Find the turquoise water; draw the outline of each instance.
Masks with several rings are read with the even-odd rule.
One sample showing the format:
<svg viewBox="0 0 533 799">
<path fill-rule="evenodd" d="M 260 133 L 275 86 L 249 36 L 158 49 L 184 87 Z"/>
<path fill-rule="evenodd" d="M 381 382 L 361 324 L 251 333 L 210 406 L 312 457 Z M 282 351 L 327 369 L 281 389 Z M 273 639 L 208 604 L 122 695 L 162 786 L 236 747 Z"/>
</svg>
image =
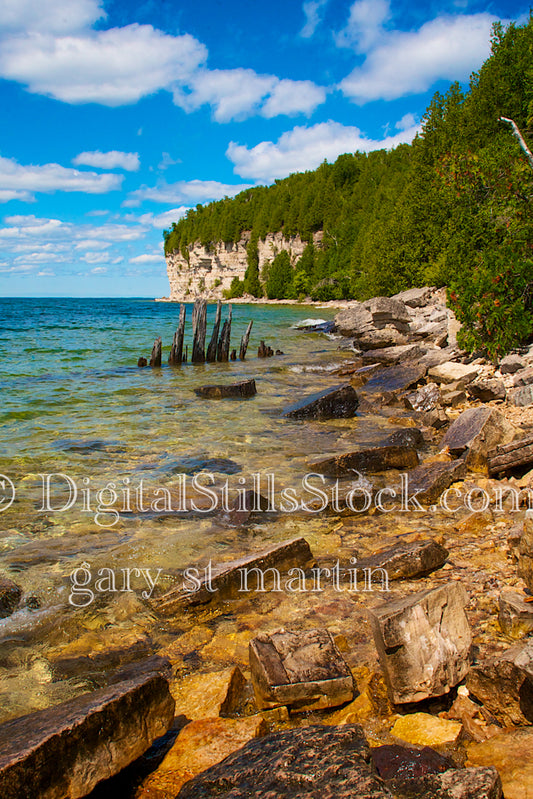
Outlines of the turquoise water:
<svg viewBox="0 0 533 799">
<path fill-rule="evenodd" d="M 343 381 L 330 373 L 353 357 L 339 348 L 339 342 L 322 335 L 299 332 L 290 326 L 304 318 L 331 319 L 336 311 L 299 306 L 233 305 L 232 347 L 237 347 L 250 319 L 254 321 L 246 362 L 170 367 L 166 364 L 180 306 L 139 299 L 0 299 L 1 385 L 0 430 L 0 473 L 11 479 L 16 491 L 15 502 L 0 514 L 0 572 L 20 584 L 31 606 L 0 622 L 0 719 L 58 702 L 90 687 L 83 669 L 66 678 L 54 669 L 54 659 L 96 630 L 100 647 L 108 632 L 118 630 L 126 642 L 148 635 L 153 642 L 166 632 L 140 595 L 142 584 L 137 583 L 134 594 L 103 594 L 86 607 L 75 607 L 71 600 L 72 571 L 86 563 L 94 576 L 98 569 L 149 568 L 164 574 L 213 558 L 214 563 L 303 532 L 308 538 L 325 523 L 319 517 L 297 522 L 290 515 L 243 530 L 227 524 L 222 514 L 165 512 L 163 505 L 151 506 L 155 491 L 180 492 L 181 481 L 209 471 L 217 491 L 227 480 L 233 493 L 239 486 L 252 487 L 252 474 L 275 473 L 279 488 L 297 485 L 308 470 L 308 458 L 377 438 L 381 421 L 367 417 L 325 423 L 284 420 L 278 414 L 283 407 L 309 393 Z M 201 400 L 193 393 L 196 386 L 242 380 L 256 378 L 258 396 L 246 401 Z M 149 357 L 153 341 L 160 334 L 164 343 L 162 369 L 137 368 L 139 355 Z M 286 354 L 267 359 L 257 359 L 259 339 Z M 141 481 L 146 490 L 145 508 L 136 501 L 126 502 L 126 487 L 136 500 Z M 187 307 L 187 341 L 191 350 L 191 306 Z M 46 479 L 50 480 L 49 508 L 43 499 Z M 208 339 L 215 306 L 208 307 Z M 190 481 L 185 488 L 187 502 L 191 493 Z M 110 503 L 121 512 L 109 513 Z M 101 504 L 94 498 L 102 489 Z"/>
</svg>

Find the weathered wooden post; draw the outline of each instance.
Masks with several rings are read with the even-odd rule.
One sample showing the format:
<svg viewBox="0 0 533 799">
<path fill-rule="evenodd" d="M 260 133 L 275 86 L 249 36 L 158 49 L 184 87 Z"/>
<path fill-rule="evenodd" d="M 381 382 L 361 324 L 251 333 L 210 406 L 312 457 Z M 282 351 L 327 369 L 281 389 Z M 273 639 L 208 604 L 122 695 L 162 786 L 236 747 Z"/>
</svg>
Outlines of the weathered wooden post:
<svg viewBox="0 0 533 799">
<path fill-rule="evenodd" d="M 217 354 L 217 360 L 220 362 L 226 362 L 229 360 L 230 338 L 231 333 L 232 311 L 231 303 L 228 307 L 228 316 L 223 325 L 222 332 L 218 343 Z"/>
<path fill-rule="evenodd" d="M 155 341 L 153 346 L 151 355 L 150 360 L 150 367 L 161 367 L 162 351 L 162 340 L 159 336 Z"/>
<path fill-rule="evenodd" d="M 205 348 L 206 326 L 206 300 L 200 299 L 195 302 L 193 312 L 193 342 L 192 355 L 191 359 L 192 363 L 205 363 Z"/>
<path fill-rule="evenodd" d="M 216 315 L 211 339 L 207 349 L 206 362 L 214 362 L 217 358 L 217 348 L 221 315 L 221 302 L 219 299 L 217 303 Z"/>
<path fill-rule="evenodd" d="M 242 338 L 241 341 L 239 357 L 240 360 L 245 360 L 246 353 L 248 346 L 250 335 L 253 323 L 253 320 L 249 322 L 246 332 Z"/>
<path fill-rule="evenodd" d="M 186 307 L 184 304 L 180 304 L 180 310 L 178 327 L 175 333 L 169 357 L 169 364 L 174 365 L 181 365 L 183 361 L 183 352 L 184 332 L 186 312 Z"/>
</svg>

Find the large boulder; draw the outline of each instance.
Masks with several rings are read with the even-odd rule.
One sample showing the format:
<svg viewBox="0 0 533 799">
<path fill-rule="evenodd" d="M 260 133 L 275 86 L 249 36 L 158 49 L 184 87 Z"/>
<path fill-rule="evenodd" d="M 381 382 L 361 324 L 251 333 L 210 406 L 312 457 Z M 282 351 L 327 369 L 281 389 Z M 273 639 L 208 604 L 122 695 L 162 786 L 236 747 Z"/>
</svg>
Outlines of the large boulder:
<svg viewBox="0 0 533 799">
<path fill-rule="evenodd" d="M 507 726 L 529 725 L 533 723 L 533 667 L 533 645 L 530 643 L 513 646 L 501 655 L 473 666 L 467 678 L 467 688 L 501 724 Z"/>
<path fill-rule="evenodd" d="M 452 424 L 445 435 L 441 443 L 441 448 L 447 448 L 452 456 L 457 458 L 464 457 L 465 462 L 471 469 L 483 471 L 487 470 L 487 457 L 490 451 L 502 444 L 510 443 L 516 437 L 516 430 L 499 411 L 491 407 L 474 407 L 463 412 Z"/>
<path fill-rule="evenodd" d="M 286 408 L 283 412 L 283 417 L 295 419 L 313 419 L 320 420 L 336 418 L 350 418 L 354 416 L 360 403 L 358 396 L 352 385 L 346 384 L 327 389 L 305 397 L 296 403 Z"/>
<path fill-rule="evenodd" d="M 470 661 L 471 632 L 464 609 L 468 599 L 465 589 L 460 582 L 451 582 L 436 589 L 420 592 L 401 599 L 383 603 L 369 611 L 374 638 L 391 700 L 397 704 L 416 702 L 432 697 L 442 695 L 461 682 L 469 671 Z"/>
<path fill-rule="evenodd" d="M 114 775 L 143 754 L 155 739 L 167 732 L 174 718 L 174 701 L 170 695 L 168 681 L 158 673 L 144 673 L 136 678 L 87 694 L 53 707 L 0 724 L 0 794 L 3 799 L 19 799 L 33 797 L 41 799 L 74 799 L 88 795 L 97 783 Z"/>
<path fill-rule="evenodd" d="M 356 337 L 369 330 L 373 327 L 372 315 L 363 303 L 353 302 L 349 307 L 339 312 L 335 317 L 335 329 L 342 335 L 348 337 Z"/>
<path fill-rule="evenodd" d="M 391 299 L 403 302 L 405 306 L 412 308 L 419 308 L 428 305 L 432 296 L 432 289 L 426 286 L 419 288 L 412 288 L 398 293 L 392 296 Z"/>
</svg>

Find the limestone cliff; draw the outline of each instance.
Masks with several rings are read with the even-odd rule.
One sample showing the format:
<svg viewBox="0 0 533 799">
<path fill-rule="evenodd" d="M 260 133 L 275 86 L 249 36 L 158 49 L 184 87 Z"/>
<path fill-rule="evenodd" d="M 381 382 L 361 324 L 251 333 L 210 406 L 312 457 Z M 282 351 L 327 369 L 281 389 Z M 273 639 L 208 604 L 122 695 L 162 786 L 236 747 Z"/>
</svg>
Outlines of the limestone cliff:
<svg viewBox="0 0 533 799">
<path fill-rule="evenodd" d="M 198 242 L 189 247 L 189 259 L 184 258 L 180 252 L 173 252 L 166 256 L 167 270 L 170 289 L 169 300 L 174 301 L 184 301 L 188 302 L 200 297 L 212 300 L 223 298 L 223 291 L 229 289 L 234 276 L 243 281 L 247 266 L 247 256 L 246 247 L 250 238 L 250 232 L 243 232 L 241 239 L 236 243 L 220 241 L 209 247 L 203 246 Z M 259 265 L 260 272 L 266 261 L 271 261 L 281 250 L 287 250 L 290 254 L 293 265 L 299 260 L 307 244 L 298 236 L 286 238 L 280 232 L 267 235 L 266 239 L 258 241 Z M 314 236 L 315 246 L 320 246 L 323 234 L 320 230 Z"/>
</svg>

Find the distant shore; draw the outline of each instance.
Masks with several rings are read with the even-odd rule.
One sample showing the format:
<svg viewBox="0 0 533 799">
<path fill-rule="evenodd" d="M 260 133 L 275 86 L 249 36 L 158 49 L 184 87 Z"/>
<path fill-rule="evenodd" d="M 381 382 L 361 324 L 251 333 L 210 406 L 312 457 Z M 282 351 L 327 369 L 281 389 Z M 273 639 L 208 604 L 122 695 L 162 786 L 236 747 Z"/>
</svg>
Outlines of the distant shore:
<svg viewBox="0 0 533 799">
<path fill-rule="evenodd" d="M 215 303 L 220 300 L 222 304 L 278 305 L 297 305 L 321 308 L 343 308 L 350 307 L 356 300 L 314 301 L 308 298 L 304 300 L 282 299 L 271 300 L 264 298 L 258 298 L 247 296 L 229 299 L 215 298 L 205 298 L 209 302 Z M 178 304 L 185 302 L 193 303 L 199 297 L 192 297 L 188 300 L 173 300 L 167 297 L 155 298 L 155 302 L 175 303 Z"/>
</svg>

